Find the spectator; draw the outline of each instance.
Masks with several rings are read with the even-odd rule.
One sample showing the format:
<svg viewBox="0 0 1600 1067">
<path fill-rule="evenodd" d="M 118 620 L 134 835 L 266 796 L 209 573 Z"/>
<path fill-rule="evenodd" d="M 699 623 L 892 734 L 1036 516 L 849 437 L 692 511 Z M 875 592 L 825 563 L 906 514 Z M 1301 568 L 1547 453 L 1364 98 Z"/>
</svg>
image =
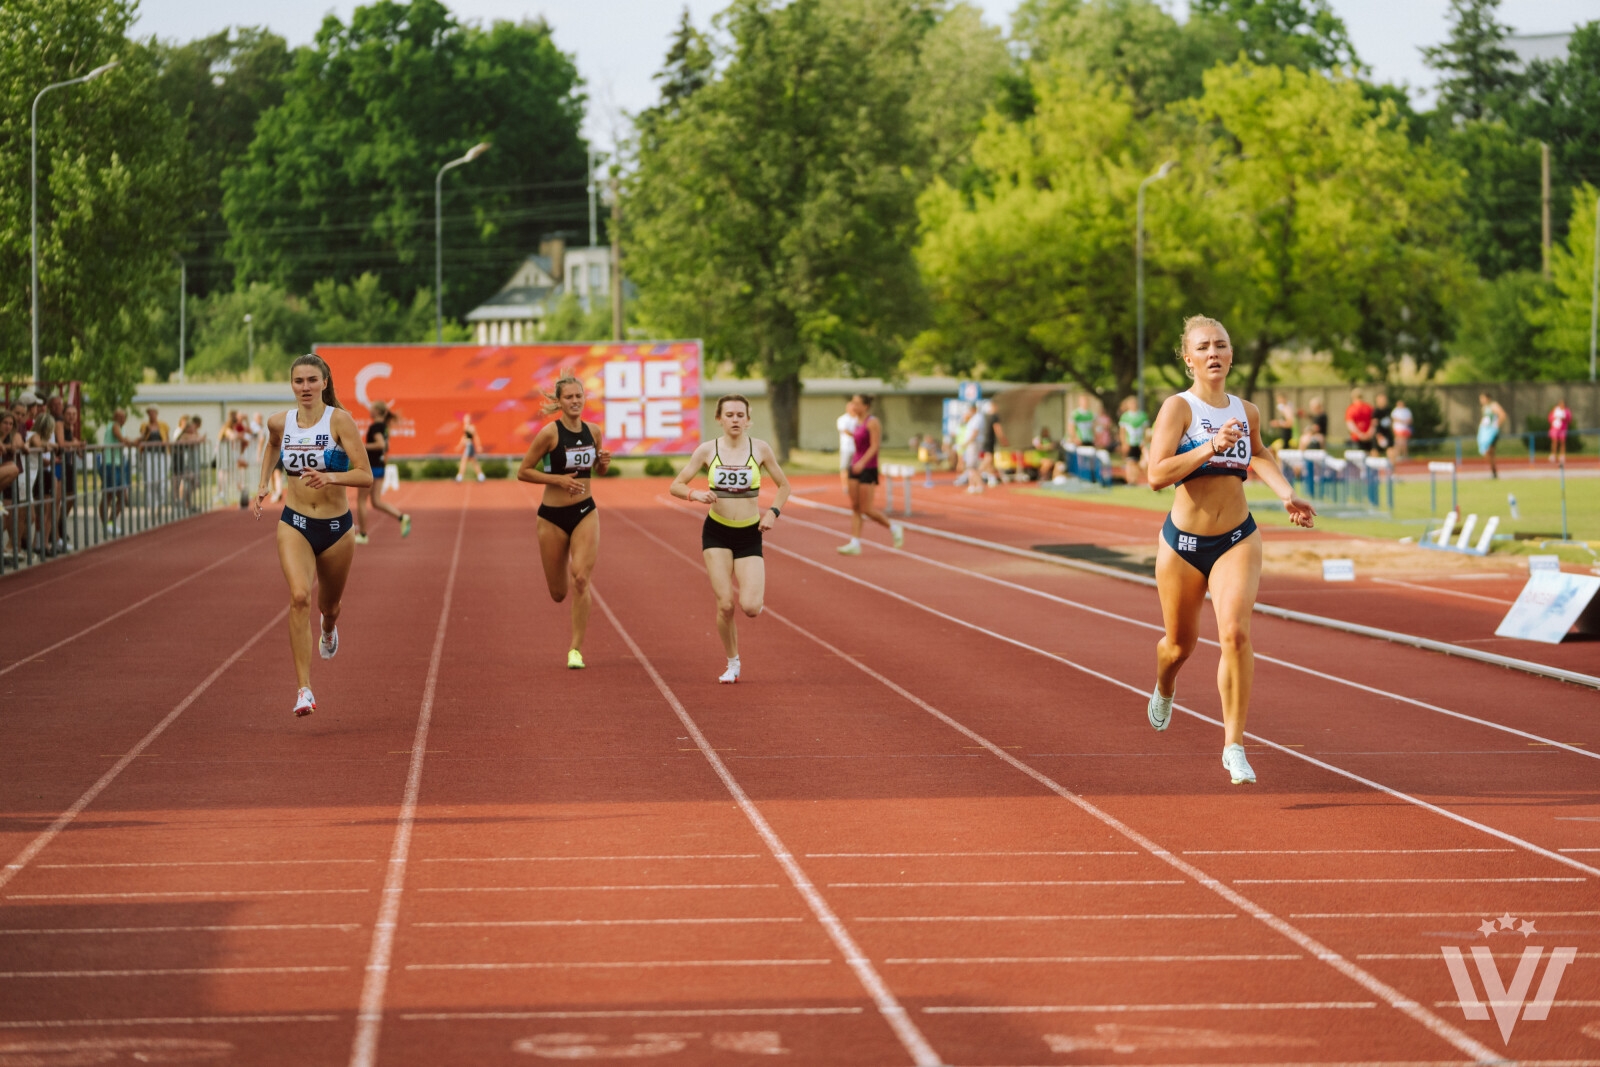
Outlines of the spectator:
<svg viewBox="0 0 1600 1067">
<path fill-rule="evenodd" d="M 1408 458 L 1410 440 L 1413 433 L 1413 415 L 1402 396 L 1396 403 L 1391 415 L 1394 435 L 1394 447 L 1390 458 L 1397 463 Z"/>
<path fill-rule="evenodd" d="M 1314 397 L 1308 402 L 1307 420 L 1302 432 L 1301 449 L 1326 449 L 1328 418 L 1321 397 Z"/>
<path fill-rule="evenodd" d="M 158 409 L 154 406 L 146 408 L 146 420 L 139 428 L 138 433 L 141 446 L 140 463 L 145 483 L 144 498 L 147 504 L 164 502 L 167 496 L 168 450 L 164 447 L 170 440 L 170 430 L 167 424 L 159 419 Z"/>
<path fill-rule="evenodd" d="M 1094 442 L 1094 426 L 1095 416 L 1091 408 L 1091 401 L 1089 395 L 1079 395 L 1076 408 L 1070 416 L 1075 440 L 1077 446 L 1092 446 Z"/>
<path fill-rule="evenodd" d="M 96 441 L 102 447 L 99 456 L 99 465 L 102 472 L 102 492 L 98 507 L 98 515 L 108 534 L 114 532 L 115 524 L 127 504 L 130 482 L 130 465 L 126 447 L 137 443 L 137 436 L 126 432 L 127 411 L 117 407 L 109 421 L 99 428 Z"/>
<path fill-rule="evenodd" d="M 56 550 L 54 535 L 56 528 L 56 500 L 57 488 L 54 465 L 57 453 L 57 428 L 54 419 L 42 404 L 36 404 L 31 429 L 27 436 L 27 448 L 34 453 L 36 468 L 30 494 L 36 503 L 34 514 L 34 541 L 43 555 L 52 555 Z"/>
<path fill-rule="evenodd" d="M 1124 460 L 1124 478 L 1127 485 L 1145 485 L 1143 444 L 1150 422 L 1148 415 L 1141 409 L 1136 394 L 1124 398 L 1118 423 L 1120 450 Z"/>
<path fill-rule="evenodd" d="M 172 467 L 175 478 L 178 503 L 187 510 L 198 510 L 193 500 L 202 461 L 201 448 L 204 439 L 201 430 L 201 419 L 196 416 L 183 416 L 179 422 L 179 433 L 172 447 Z"/>
<path fill-rule="evenodd" d="M 66 522 L 75 508 L 77 487 L 76 472 L 81 465 L 84 446 L 80 422 L 81 416 L 80 409 L 75 406 L 66 406 L 58 428 L 59 451 L 55 470 L 58 495 L 57 520 L 57 539 L 65 545 Z"/>
<path fill-rule="evenodd" d="M 849 469 L 854 457 L 854 433 L 860 422 L 853 412 L 851 403 L 847 400 L 846 409 L 836 420 L 836 426 L 839 436 L 839 467 L 842 490 L 849 496 Z"/>
<path fill-rule="evenodd" d="M 1373 408 L 1365 402 L 1361 389 L 1353 389 L 1351 393 L 1351 402 L 1346 411 L 1345 416 L 1349 445 L 1355 449 L 1372 450 L 1375 434 Z"/>
<path fill-rule="evenodd" d="M 1550 447 L 1550 462 L 1559 462 L 1564 465 L 1566 454 L 1568 432 L 1572 419 L 1572 414 L 1565 402 L 1564 398 L 1560 398 L 1550 412 L 1548 416 Z"/>
<path fill-rule="evenodd" d="M 1009 443 L 995 405 L 992 401 L 984 401 L 981 405 L 986 422 L 986 429 L 983 441 L 983 450 L 980 459 L 984 480 L 991 486 L 999 484 L 996 463 L 996 452 L 1002 448 L 1009 448 Z"/>
<path fill-rule="evenodd" d="M 1275 436 L 1280 449 L 1290 447 L 1298 421 L 1298 411 L 1285 393 L 1277 393 L 1273 418 L 1268 425 L 1276 431 Z"/>
<path fill-rule="evenodd" d="M 1031 464 L 1037 471 L 1038 480 L 1042 483 L 1050 480 L 1058 464 L 1058 443 L 1053 439 L 1049 426 L 1042 426 L 1032 442 L 1033 451 L 1028 458 Z"/>
<path fill-rule="evenodd" d="M 9 541 L 11 552 L 19 551 L 28 544 L 25 506 L 27 502 L 26 445 L 18 427 L 18 417 L 11 411 L 0 411 L 0 525 Z"/>
<path fill-rule="evenodd" d="M 968 493 L 981 493 L 984 488 L 981 469 L 983 444 L 987 434 L 987 420 L 981 405 L 974 404 L 962 428 L 959 444 L 962 451 L 963 471 L 956 481 L 958 485 L 965 479 Z"/>
<path fill-rule="evenodd" d="M 1376 395 L 1374 403 L 1374 444 L 1377 451 L 1387 455 L 1393 444 L 1393 431 L 1392 408 L 1386 391 L 1380 390 Z"/>
<path fill-rule="evenodd" d="M 1116 425 L 1103 407 L 1095 414 L 1092 426 L 1092 442 L 1097 451 L 1108 451 L 1112 448 L 1114 439 L 1116 435 Z"/>
<path fill-rule="evenodd" d="M 1477 442 L 1480 453 L 1488 459 L 1493 480 L 1498 478 L 1496 458 L 1496 448 L 1498 439 L 1509 418 L 1504 408 L 1486 392 L 1480 394 L 1480 402 L 1482 410 L 1477 436 Z"/>
</svg>

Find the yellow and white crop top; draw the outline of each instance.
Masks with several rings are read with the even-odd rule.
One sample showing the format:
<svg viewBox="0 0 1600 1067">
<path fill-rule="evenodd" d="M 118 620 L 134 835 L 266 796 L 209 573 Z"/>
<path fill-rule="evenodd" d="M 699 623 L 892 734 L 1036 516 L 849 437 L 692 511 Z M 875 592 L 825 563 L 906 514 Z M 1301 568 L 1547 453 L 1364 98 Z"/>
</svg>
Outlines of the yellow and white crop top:
<svg viewBox="0 0 1600 1067">
<path fill-rule="evenodd" d="M 752 441 L 748 456 L 742 464 L 730 465 L 720 459 L 720 438 L 714 444 L 714 456 L 708 468 L 710 487 L 717 497 L 727 499 L 754 499 L 759 495 L 760 483 L 760 464 L 755 460 Z"/>
</svg>

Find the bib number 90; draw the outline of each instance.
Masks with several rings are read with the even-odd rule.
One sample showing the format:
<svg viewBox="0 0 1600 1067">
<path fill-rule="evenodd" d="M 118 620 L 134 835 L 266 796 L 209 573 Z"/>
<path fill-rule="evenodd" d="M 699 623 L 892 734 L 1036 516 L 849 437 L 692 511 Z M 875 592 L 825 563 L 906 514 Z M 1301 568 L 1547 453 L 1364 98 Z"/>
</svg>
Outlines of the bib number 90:
<svg viewBox="0 0 1600 1067">
<path fill-rule="evenodd" d="M 566 450 L 566 466 L 568 470 L 591 470 L 595 465 L 597 456 L 595 446 L 578 447 Z"/>
</svg>

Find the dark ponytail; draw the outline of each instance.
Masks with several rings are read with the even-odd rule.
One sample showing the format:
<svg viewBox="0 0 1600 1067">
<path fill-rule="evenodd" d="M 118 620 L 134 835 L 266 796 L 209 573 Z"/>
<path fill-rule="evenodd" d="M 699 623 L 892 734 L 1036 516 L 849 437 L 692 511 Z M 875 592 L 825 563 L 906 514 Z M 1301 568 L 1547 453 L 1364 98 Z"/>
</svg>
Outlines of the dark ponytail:
<svg viewBox="0 0 1600 1067">
<path fill-rule="evenodd" d="M 316 367 L 324 378 L 325 384 L 322 394 L 322 399 L 325 405 L 343 410 L 342 406 L 336 395 L 330 368 L 322 358 L 314 354 L 306 354 L 294 360 L 290 367 L 291 377 L 294 369 L 302 365 L 308 365 Z"/>
</svg>

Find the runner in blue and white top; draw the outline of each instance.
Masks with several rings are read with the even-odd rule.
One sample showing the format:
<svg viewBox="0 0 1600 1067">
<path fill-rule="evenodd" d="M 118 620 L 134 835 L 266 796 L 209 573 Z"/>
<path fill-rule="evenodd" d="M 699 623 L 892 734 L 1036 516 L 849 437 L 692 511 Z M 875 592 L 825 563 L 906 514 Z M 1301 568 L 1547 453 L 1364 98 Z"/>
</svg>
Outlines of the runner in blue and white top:
<svg viewBox="0 0 1600 1067">
<path fill-rule="evenodd" d="M 1159 732 L 1169 726 L 1177 673 L 1197 644 L 1200 612 L 1209 591 L 1217 620 L 1221 650 L 1218 684 L 1222 699 L 1225 735 L 1222 761 L 1234 785 L 1256 781 L 1242 745 L 1253 677 L 1250 621 L 1261 572 L 1261 539 L 1245 498 L 1244 482 L 1252 470 L 1278 495 L 1293 523 L 1310 529 L 1316 513 L 1310 504 L 1298 498 L 1260 437 L 1260 415 L 1256 406 L 1224 391 L 1234 352 L 1226 329 L 1214 319 L 1196 316 L 1186 319 L 1178 353 L 1195 385 L 1165 401 L 1150 432 L 1148 478 L 1153 490 L 1177 485 L 1172 511 L 1165 520 L 1157 550 L 1156 578 L 1166 632 L 1157 647 L 1157 683 L 1146 710 L 1149 722 Z"/>
<path fill-rule="evenodd" d="M 258 520 L 270 488 L 271 475 L 280 458 L 287 474 L 286 505 L 281 513 L 277 536 L 278 555 L 290 592 L 290 642 L 299 687 L 294 712 L 296 716 L 310 715 L 317 705 L 310 687 L 311 646 L 310 595 L 314 583 L 321 620 L 319 649 L 322 659 L 332 659 L 339 648 L 337 622 L 355 545 L 346 487 L 367 487 L 373 480 L 362 438 L 352 417 L 339 405 L 327 364 L 314 354 L 296 358 L 289 371 L 297 407 L 268 419 L 269 447 L 265 449 L 253 511 Z"/>
</svg>

